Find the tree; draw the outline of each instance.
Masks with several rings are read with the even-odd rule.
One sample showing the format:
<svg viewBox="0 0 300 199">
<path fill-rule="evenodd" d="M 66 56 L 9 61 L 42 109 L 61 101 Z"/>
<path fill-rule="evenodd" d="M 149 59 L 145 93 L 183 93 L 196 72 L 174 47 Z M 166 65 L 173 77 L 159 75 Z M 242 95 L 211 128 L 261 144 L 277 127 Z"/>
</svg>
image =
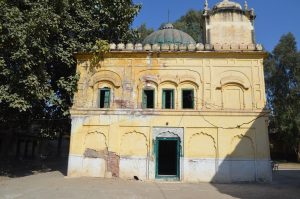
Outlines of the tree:
<svg viewBox="0 0 300 199">
<path fill-rule="evenodd" d="M 1 0 L 0 5 L 0 115 L 0 125 L 17 126 L 21 123 L 30 123 L 34 120 L 51 120 L 54 122 L 61 121 L 52 126 L 60 130 L 63 124 L 69 125 L 69 122 L 61 123 L 69 120 L 69 109 L 72 104 L 72 100 L 73 94 L 76 90 L 78 77 L 75 73 L 75 61 L 72 55 L 76 52 L 80 52 L 91 51 L 97 40 L 101 39 L 111 42 L 121 42 L 126 40 L 131 34 L 130 26 L 141 7 L 133 3 L 132 0 Z"/>
<path fill-rule="evenodd" d="M 272 131 L 277 133 L 277 139 L 283 144 L 286 155 L 292 149 L 298 156 L 298 160 L 300 160 L 300 153 L 299 149 L 300 141 L 300 127 L 299 123 L 300 117 L 300 95 L 299 88 L 300 84 L 299 80 L 300 54 L 297 50 L 295 37 L 290 33 L 282 36 L 278 45 L 273 50 L 265 64 L 265 72 L 267 85 L 268 101 L 268 105 L 271 111 L 271 123 L 270 127 Z"/>
<path fill-rule="evenodd" d="M 197 42 L 203 43 L 203 37 L 202 33 L 203 21 L 202 17 L 203 11 L 191 10 L 189 10 L 185 15 L 181 17 L 173 23 L 174 27 L 175 28 L 187 33 L 188 34 Z M 163 23 L 160 28 L 161 28 L 165 25 Z"/>
<path fill-rule="evenodd" d="M 150 34 L 154 32 L 154 29 L 152 28 L 147 28 L 146 24 L 144 22 L 142 25 L 135 30 L 136 34 L 136 37 L 133 42 L 136 43 L 142 43 L 146 37 L 150 35 Z"/>
</svg>

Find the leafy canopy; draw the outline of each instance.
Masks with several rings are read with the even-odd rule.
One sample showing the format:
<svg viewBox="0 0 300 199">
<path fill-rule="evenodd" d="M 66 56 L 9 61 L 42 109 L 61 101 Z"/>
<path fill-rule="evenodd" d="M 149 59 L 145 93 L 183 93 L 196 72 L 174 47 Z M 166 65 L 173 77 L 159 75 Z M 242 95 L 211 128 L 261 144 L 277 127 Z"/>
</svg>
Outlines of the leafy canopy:
<svg viewBox="0 0 300 199">
<path fill-rule="evenodd" d="M 75 61 L 72 55 L 76 52 L 91 51 L 97 40 L 106 40 L 110 42 L 121 42 L 126 40 L 131 34 L 130 26 L 141 7 L 133 3 L 132 0 L 0 0 L 0 105 L 0 122 L 7 122 L 13 120 L 31 120 L 45 118 L 68 118 L 73 94 L 76 90 L 78 77 L 75 73 Z"/>
<path fill-rule="evenodd" d="M 203 37 L 202 33 L 203 21 L 202 17 L 203 11 L 191 10 L 189 10 L 186 14 L 182 16 L 177 20 L 173 23 L 174 28 L 175 28 L 187 33 L 188 34 L 197 42 L 203 43 Z M 163 28 L 165 24 L 163 24 L 159 27 L 162 28 Z"/>
<path fill-rule="evenodd" d="M 292 148 L 297 154 L 299 150 L 298 146 L 300 142 L 300 78 L 299 74 L 300 64 L 300 53 L 298 52 L 295 38 L 291 32 L 282 36 L 278 44 L 270 55 L 269 59 L 265 63 L 265 71 L 267 87 L 268 101 L 268 105 L 271 111 L 271 130 L 277 132 L 280 140 L 287 148 Z"/>
<path fill-rule="evenodd" d="M 203 23 L 202 15 L 203 11 L 191 10 L 188 11 L 188 12 L 173 23 L 174 28 L 182 31 L 185 32 L 191 36 L 194 40 L 198 42 L 203 43 L 203 37 L 202 33 Z M 145 38 L 153 32 L 154 32 L 153 28 L 148 28 L 145 23 L 144 23 L 134 31 L 134 37 L 130 39 L 135 43 L 142 43 Z M 159 29 L 162 29 L 165 25 L 167 23 L 162 23 Z"/>
<path fill-rule="evenodd" d="M 134 30 L 135 36 L 133 39 L 133 42 L 136 43 L 142 43 L 146 37 L 150 35 L 150 34 L 154 32 L 154 29 L 152 28 L 147 28 L 147 27 L 146 23 L 144 23 L 136 29 Z"/>
<path fill-rule="evenodd" d="M 202 38 L 202 32 L 203 22 L 202 17 L 203 11 L 189 10 L 186 14 L 179 19 L 175 21 L 173 25 L 174 25 L 175 28 L 187 33 L 188 34 L 197 42 L 203 43 Z"/>
</svg>

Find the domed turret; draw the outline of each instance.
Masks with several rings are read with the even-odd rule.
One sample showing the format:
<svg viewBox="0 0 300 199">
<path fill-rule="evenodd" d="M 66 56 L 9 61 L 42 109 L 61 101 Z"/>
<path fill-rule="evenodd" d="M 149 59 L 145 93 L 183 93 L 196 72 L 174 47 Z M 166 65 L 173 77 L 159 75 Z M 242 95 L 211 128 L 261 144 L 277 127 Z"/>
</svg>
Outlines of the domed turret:
<svg viewBox="0 0 300 199">
<path fill-rule="evenodd" d="M 203 15 L 204 19 L 204 40 L 206 44 L 238 44 L 245 44 L 247 45 L 256 43 L 255 38 L 254 24 L 255 14 L 253 9 L 248 10 L 248 5 L 245 0 L 245 6 L 244 10 L 240 4 L 229 0 L 223 0 L 215 5 L 211 10 L 208 7 L 208 3 L 209 2 L 205 1 L 205 6 Z"/>
<path fill-rule="evenodd" d="M 223 1 L 215 5 L 213 9 L 233 9 L 242 10 L 242 6 L 238 3 L 227 0 L 223 0 Z"/>
<path fill-rule="evenodd" d="M 179 44 L 177 45 L 184 44 L 196 44 L 195 40 L 189 35 L 186 33 L 182 31 L 175 29 L 174 28 L 172 24 L 168 23 L 163 28 L 163 29 L 157 31 L 151 34 L 144 39 L 143 44 L 152 44 L 150 45 L 157 44 Z"/>
</svg>

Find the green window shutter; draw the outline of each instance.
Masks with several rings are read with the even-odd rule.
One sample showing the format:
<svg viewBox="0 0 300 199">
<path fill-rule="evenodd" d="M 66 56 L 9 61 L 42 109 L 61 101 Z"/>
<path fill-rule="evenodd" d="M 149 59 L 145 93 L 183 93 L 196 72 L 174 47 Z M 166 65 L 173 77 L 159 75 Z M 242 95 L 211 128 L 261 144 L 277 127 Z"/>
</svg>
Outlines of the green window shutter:
<svg viewBox="0 0 300 199">
<path fill-rule="evenodd" d="M 98 96 L 97 103 L 99 108 L 101 108 L 101 89 L 98 89 Z"/>
<path fill-rule="evenodd" d="M 155 90 L 153 90 L 153 94 L 152 98 L 153 102 L 153 108 L 155 108 L 156 107 L 155 102 Z"/>
<path fill-rule="evenodd" d="M 171 109 L 174 109 L 174 90 L 171 90 L 171 95 L 170 93 L 171 97 Z"/>
<path fill-rule="evenodd" d="M 196 108 L 195 107 L 195 100 L 194 95 L 194 91 L 193 89 L 191 94 L 192 100 L 192 109 Z"/>
<path fill-rule="evenodd" d="M 167 91 L 163 90 L 162 97 L 162 107 L 164 110 L 166 106 L 165 101 L 166 103 L 166 92 Z"/>
<path fill-rule="evenodd" d="M 142 95 L 142 108 L 147 108 L 147 96 L 145 92 L 145 90 L 143 90 Z"/>
<path fill-rule="evenodd" d="M 104 103 L 104 108 L 109 108 L 110 106 L 110 90 L 106 90 L 105 92 Z"/>
</svg>

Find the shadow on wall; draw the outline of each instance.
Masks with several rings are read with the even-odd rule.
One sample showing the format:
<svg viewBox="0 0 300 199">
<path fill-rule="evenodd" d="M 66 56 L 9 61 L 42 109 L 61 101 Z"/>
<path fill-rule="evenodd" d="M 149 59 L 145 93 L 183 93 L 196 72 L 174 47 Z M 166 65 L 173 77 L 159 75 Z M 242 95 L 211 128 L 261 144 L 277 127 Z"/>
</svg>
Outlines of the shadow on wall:
<svg viewBox="0 0 300 199">
<path fill-rule="evenodd" d="M 233 183 L 246 184 L 257 182 L 258 183 L 268 183 L 272 182 L 272 170 L 271 165 L 267 121 L 268 123 L 268 112 L 263 111 L 256 116 L 254 116 L 252 121 L 248 121 L 235 127 L 225 127 L 219 128 L 219 147 L 217 152 L 216 167 L 216 171 L 211 181 L 216 188 L 222 193 L 231 195 L 237 192 L 231 192 L 226 185 L 220 185 L 223 183 Z M 229 150 L 224 150 L 223 148 L 226 142 L 231 144 Z M 241 195 L 232 195 L 235 197 L 244 198 L 248 198 L 246 194 L 241 193 Z M 233 136 L 228 136 L 230 134 Z"/>
<path fill-rule="evenodd" d="M 220 139 L 219 137 L 218 165 L 216 173 L 211 182 L 222 183 L 229 183 L 252 182 L 272 182 L 272 176 L 268 132 L 268 128 L 267 124 L 268 120 L 268 112 L 262 112 L 255 117 L 254 116 L 253 121 L 249 121 L 243 124 L 239 124 L 237 127 L 221 128 Z M 222 151 L 222 142 L 225 142 L 230 143 L 229 153 L 225 154 Z M 232 134 L 229 140 L 225 140 L 229 133 Z M 246 126 L 252 123 L 250 127 Z"/>
</svg>

